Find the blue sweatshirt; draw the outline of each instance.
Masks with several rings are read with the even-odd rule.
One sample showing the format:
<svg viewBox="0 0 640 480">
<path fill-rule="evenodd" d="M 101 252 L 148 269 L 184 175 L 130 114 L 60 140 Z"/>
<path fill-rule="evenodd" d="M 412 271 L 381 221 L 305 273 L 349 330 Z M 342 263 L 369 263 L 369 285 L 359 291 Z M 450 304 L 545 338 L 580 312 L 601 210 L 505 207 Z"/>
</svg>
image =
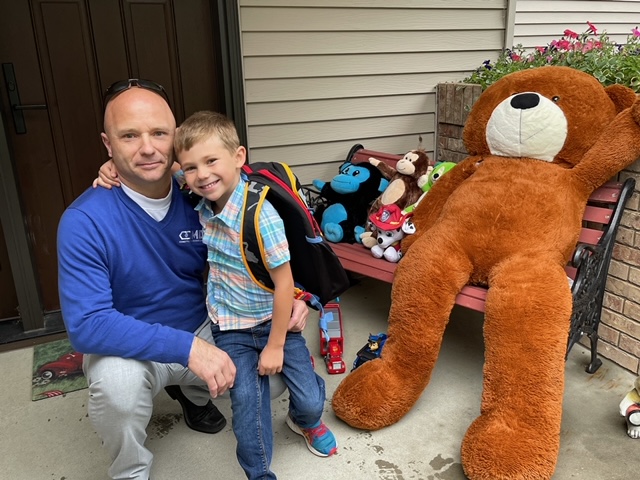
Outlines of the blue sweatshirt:
<svg viewBox="0 0 640 480">
<path fill-rule="evenodd" d="M 203 275 L 206 263 L 206 247 L 202 242 L 202 230 L 197 214 L 187 202 L 174 181 L 170 210 L 161 222 L 154 220 L 119 188 L 108 189 L 88 189 L 65 210 L 58 227 L 59 293 L 63 317 L 72 346 L 79 352 L 187 365 L 195 331 L 207 317 L 203 289 Z"/>
</svg>

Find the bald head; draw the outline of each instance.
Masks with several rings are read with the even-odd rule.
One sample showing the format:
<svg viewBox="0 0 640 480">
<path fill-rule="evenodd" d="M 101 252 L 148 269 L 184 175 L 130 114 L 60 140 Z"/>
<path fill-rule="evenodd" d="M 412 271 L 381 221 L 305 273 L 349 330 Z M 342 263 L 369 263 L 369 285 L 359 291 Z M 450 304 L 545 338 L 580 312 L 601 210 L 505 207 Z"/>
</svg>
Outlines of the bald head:
<svg viewBox="0 0 640 480">
<path fill-rule="evenodd" d="M 173 161 L 173 142 L 176 126 L 175 119 L 167 102 L 159 95 L 151 91 L 134 86 L 113 98 L 106 106 L 104 118 L 104 132 L 101 136 L 104 144 L 117 169 L 120 180 L 135 191 L 151 198 L 161 198 L 169 192 L 171 175 L 170 168 Z"/>
<path fill-rule="evenodd" d="M 105 108 L 104 121 L 104 129 L 106 133 L 116 123 L 121 120 L 123 115 L 128 115 L 137 111 L 141 111 L 145 110 L 154 117 L 151 118 L 170 117 L 175 130 L 175 120 L 172 111 L 164 98 L 157 93 L 140 87 L 133 86 L 119 94 L 109 101 Z"/>
</svg>

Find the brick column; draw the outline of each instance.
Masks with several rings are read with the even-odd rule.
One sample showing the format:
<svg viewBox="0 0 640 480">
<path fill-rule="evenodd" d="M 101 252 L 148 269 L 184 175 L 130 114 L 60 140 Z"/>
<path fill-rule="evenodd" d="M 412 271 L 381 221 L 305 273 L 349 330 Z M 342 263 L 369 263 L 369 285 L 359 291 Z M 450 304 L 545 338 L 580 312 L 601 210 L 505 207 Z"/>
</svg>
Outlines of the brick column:
<svg viewBox="0 0 640 480">
<path fill-rule="evenodd" d="M 478 98 L 482 92 L 481 86 L 476 84 L 450 83 L 442 83 L 437 85 L 437 144 L 436 161 L 446 161 L 458 163 L 467 156 L 462 139 L 463 128 L 472 106 Z"/>
</svg>

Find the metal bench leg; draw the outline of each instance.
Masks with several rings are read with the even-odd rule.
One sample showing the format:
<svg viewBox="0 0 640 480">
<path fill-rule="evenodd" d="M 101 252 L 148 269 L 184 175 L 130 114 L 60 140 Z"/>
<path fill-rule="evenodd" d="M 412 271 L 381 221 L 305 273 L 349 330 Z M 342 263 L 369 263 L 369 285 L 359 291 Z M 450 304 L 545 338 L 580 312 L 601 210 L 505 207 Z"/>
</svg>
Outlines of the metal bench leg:
<svg viewBox="0 0 640 480">
<path fill-rule="evenodd" d="M 593 374 L 599 369 L 603 362 L 598 358 L 597 350 L 597 346 L 599 337 L 597 331 L 593 331 L 592 333 L 588 335 L 590 340 L 591 358 L 590 362 L 585 369 L 587 373 Z"/>
</svg>

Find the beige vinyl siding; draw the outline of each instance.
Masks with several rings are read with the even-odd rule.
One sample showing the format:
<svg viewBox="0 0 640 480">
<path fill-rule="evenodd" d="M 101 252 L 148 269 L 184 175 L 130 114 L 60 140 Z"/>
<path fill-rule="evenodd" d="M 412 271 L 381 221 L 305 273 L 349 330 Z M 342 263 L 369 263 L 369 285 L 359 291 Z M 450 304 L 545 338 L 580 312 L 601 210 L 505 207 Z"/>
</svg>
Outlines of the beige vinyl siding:
<svg viewBox="0 0 640 480">
<path fill-rule="evenodd" d="M 594 23 L 599 33 L 605 30 L 611 39 L 620 43 L 624 43 L 631 29 L 640 25 L 640 0 L 566 0 L 562 1 L 552 0 L 517 0 L 515 19 L 513 45 L 521 44 L 527 48 L 547 45 L 551 40 L 560 38 L 566 28 L 578 33 L 584 32 L 587 28 L 587 21 Z"/>
<path fill-rule="evenodd" d="M 250 156 L 251 161 L 284 161 L 291 164 L 305 184 L 315 178 L 330 179 L 354 143 L 361 143 L 367 148 L 402 153 L 418 147 L 418 137 L 422 136 L 424 148 L 432 155 L 434 147 L 435 113 L 435 84 L 445 81 L 458 81 L 504 46 L 507 0 L 328 0 L 240 0 L 239 5 L 245 96 Z"/>
</svg>

